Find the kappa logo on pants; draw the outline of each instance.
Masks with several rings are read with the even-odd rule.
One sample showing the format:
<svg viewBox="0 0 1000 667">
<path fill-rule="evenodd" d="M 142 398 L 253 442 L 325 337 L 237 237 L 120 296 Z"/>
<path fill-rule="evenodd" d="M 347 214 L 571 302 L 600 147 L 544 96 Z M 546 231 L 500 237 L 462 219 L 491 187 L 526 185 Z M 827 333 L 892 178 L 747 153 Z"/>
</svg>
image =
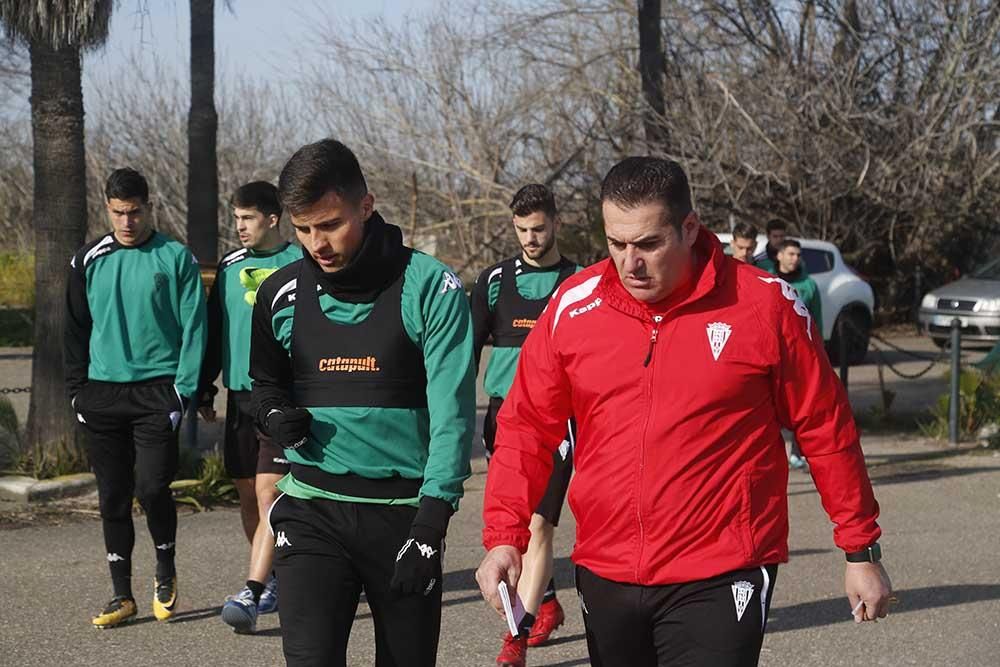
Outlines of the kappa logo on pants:
<svg viewBox="0 0 1000 667">
<path fill-rule="evenodd" d="M 561 443 L 558 448 L 558 452 L 562 460 L 566 462 L 571 446 L 569 440 L 564 439 Z"/>
<path fill-rule="evenodd" d="M 284 531 L 278 531 L 275 544 L 275 548 L 286 547 L 292 546 L 291 542 L 288 539 Z"/>
<path fill-rule="evenodd" d="M 741 621 L 743 615 L 753 594 L 754 586 L 752 583 L 745 581 L 739 581 L 732 584 L 732 590 L 736 609 L 737 621 Z"/>
<path fill-rule="evenodd" d="M 422 556 L 428 559 L 439 552 L 432 547 L 418 542 L 409 537 L 397 554 L 396 562 L 400 561 L 410 546 L 416 545 L 417 548 Z"/>
</svg>

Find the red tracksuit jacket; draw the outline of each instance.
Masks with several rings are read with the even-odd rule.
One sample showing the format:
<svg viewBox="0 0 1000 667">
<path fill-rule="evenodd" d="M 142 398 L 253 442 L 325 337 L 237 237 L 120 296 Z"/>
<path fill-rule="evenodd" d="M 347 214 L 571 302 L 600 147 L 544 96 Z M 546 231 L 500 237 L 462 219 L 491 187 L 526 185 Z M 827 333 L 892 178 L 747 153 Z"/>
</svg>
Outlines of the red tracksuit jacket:
<svg viewBox="0 0 1000 667">
<path fill-rule="evenodd" d="M 578 429 L 569 502 L 578 525 L 573 561 L 609 580 L 646 585 L 693 581 L 748 567 L 788 561 L 787 462 L 780 427 L 794 430 L 834 530 L 834 542 L 845 551 L 861 550 L 879 538 L 878 512 L 846 393 L 824 353 L 820 333 L 792 287 L 765 272 L 725 256 L 716 237 L 702 227 L 695 245 L 697 256 L 706 258 L 688 295 L 657 313 L 627 294 L 610 259 L 602 261 L 564 281 L 523 346 L 514 384 L 498 416 L 498 435 L 489 468 L 484 510 L 484 546 L 507 544 L 526 550 L 530 514 L 543 495 L 552 465 L 552 452 L 564 436 L 566 418 L 576 416 Z"/>
</svg>

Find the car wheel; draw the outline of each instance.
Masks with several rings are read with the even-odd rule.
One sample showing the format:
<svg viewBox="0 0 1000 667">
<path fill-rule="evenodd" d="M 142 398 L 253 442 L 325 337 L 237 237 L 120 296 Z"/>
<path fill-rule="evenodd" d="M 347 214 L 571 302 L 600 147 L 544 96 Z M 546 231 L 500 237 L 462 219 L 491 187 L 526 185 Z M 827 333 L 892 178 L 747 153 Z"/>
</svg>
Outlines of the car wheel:
<svg viewBox="0 0 1000 667">
<path fill-rule="evenodd" d="M 869 345 L 871 326 L 870 319 L 867 314 L 855 309 L 849 309 L 841 312 L 837 319 L 829 345 L 829 354 L 832 364 L 840 364 L 840 339 L 841 331 L 845 331 L 847 361 L 849 365 L 857 365 L 863 363 L 866 357 Z"/>
</svg>

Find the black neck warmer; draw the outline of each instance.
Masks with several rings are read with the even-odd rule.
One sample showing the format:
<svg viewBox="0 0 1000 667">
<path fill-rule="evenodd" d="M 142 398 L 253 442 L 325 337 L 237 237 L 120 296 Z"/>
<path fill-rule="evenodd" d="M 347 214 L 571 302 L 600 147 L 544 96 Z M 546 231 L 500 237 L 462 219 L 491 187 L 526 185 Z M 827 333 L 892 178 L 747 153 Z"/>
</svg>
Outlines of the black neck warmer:
<svg viewBox="0 0 1000 667">
<path fill-rule="evenodd" d="M 402 233 L 399 227 L 387 223 L 376 211 L 366 220 L 362 243 L 355 255 L 342 269 L 333 273 L 325 273 L 303 247 L 304 264 L 307 270 L 313 271 L 319 284 L 328 294 L 341 301 L 349 303 L 372 303 L 380 293 L 394 282 L 405 269 L 411 253 L 402 243 Z"/>
</svg>

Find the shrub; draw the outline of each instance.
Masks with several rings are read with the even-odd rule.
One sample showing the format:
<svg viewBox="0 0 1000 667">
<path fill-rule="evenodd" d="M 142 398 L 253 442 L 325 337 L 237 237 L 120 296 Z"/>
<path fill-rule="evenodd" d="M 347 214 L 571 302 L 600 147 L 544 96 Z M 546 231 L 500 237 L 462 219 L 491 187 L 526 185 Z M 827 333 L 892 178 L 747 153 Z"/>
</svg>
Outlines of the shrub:
<svg viewBox="0 0 1000 667">
<path fill-rule="evenodd" d="M 32 254 L 14 253 L 0 253 L 0 307 L 31 310 L 34 306 L 35 279 L 34 274 L 34 258 Z"/>
<path fill-rule="evenodd" d="M 987 373 L 971 368 L 965 368 L 960 371 L 959 382 L 959 400 L 958 421 L 960 437 L 976 437 L 982 427 L 1000 421 L 1000 373 Z M 932 420 L 920 426 L 927 436 L 943 439 L 949 436 L 949 415 L 950 393 L 945 393 L 939 397 L 932 411 Z M 950 372 L 946 377 L 950 380 Z"/>
<path fill-rule="evenodd" d="M 191 505 L 199 511 L 204 511 L 212 505 L 230 501 L 236 498 L 235 488 L 225 470 L 222 456 L 216 450 L 202 458 L 198 477 L 194 479 L 180 479 L 173 482 L 170 487 L 175 493 L 175 501 Z"/>
</svg>

